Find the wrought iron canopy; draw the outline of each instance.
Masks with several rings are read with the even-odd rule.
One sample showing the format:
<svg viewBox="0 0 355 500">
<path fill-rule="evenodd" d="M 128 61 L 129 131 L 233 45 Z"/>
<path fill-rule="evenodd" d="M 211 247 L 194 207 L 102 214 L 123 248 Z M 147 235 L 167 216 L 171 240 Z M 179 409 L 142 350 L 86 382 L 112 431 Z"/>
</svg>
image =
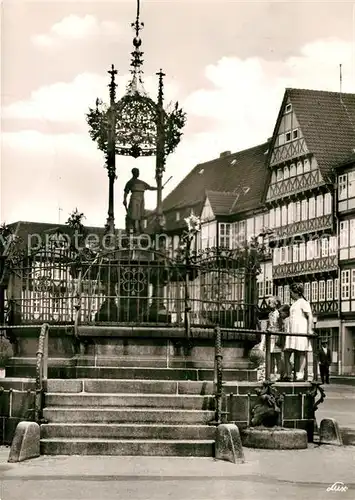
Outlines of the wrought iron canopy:
<svg viewBox="0 0 355 500">
<path fill-rule="evenodd" d="M 100 150 L 106 153 L 110 146 L 110 141 L 114 143 L 115 154 L 134 157 L 158 155 L 158 146 L 164 144 L 162 153 L 166 156 L 174 151 L 179 143 L 186 120 L 186 116 L 177 101 L 171 110 L 163 110 L 164 91 L 162 70 L 157 74 L 159 78 L 158 87 L 158 98 L 156 102 L 148 96 L 144 88 L 142 75 L 143 55 L 141 48 L 142 41 L 139 34 L 144 25 L 139 21 L 140 5 L 138 0 L 136 21 L 132 25 L 135 31 L 133 42 L 134 49 L 132 53 L 131 66 L 130 70 L 132 77 L 126 88 L 126 93 L 120 100 L 116 101 L 116 89 L 115 76 L 117 72 L 113 66 L 109 72 L 111 76 L 111 81 L 109 85 L 110 93 L 110 105 L 105 105 L 101 100 L 97 99 L 95 108 L 90 108 L 87 118 L 91 138 L 96 141 Z"/>
</svg>

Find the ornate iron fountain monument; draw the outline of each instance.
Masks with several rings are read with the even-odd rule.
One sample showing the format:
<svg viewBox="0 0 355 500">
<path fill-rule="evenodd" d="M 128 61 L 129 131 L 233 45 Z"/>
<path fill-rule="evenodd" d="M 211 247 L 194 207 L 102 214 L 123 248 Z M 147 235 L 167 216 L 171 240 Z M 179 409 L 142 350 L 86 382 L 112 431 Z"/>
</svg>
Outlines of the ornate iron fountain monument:
<svg viewBox="0 0 355 500">
<path fill-rule="evenodd" d="M 130 68 L 131 78 L 122 99 L 116 100 L 116 89 L 117 85 L 115 79 L 117 72 L 113 65 L 108 72 L 111 77 L 109 87 L 110 103 L 106 106 L 100 99 L 96 99 L 96 107 L 88 111 L 87 120 L 89 125 L 91 138 L 96 141 L 100 150 L 104 152 L 106 159 L 105 167 L 108 173 L 109 183 L 109 197 L 108 216 L 106 226 L 108 232 L 114 232 L 114 183 L 117 178 L 116 171 L 116 156 L 129 156 L 135 159 L 139 157 L 156 156 L 156 164 L 155 173 L 157 196 L 157 205 L 156 210 L 158 226 L 162 227 L 162 180 L 165 169 L 166 157 L 175 150 L 180 141 L 186 118 L 185 114 L 176 101 L 171 111 L 164 109 L 164 74 L 162 70 L 157 73 L 158 79 L 158 89 L 156 101 L 149 97 L 144 88 L 143 77 L 143 53 L 141 49 L 142 41 L 140 37 L 140 32 L 144 26 L 140 19 L 140 0 L 137 0 L 137 13 L 135 22 L 131 25 L 135 32 Z"/>
<path fill-rule="evenodd" d="M 117 278 L 111 273 L 110 279 L 105 279 L 106 299 L 97 316 L 97 321 L 122 321 L 122 315 L 133 320 L 141 318 L 139 311 L 148 297 L 148 285 L 153 285 L 153 302 L 150 307 L 155 318 L 164 308 L 162 302 L 164 272 L 154 272 L 148 268 L 152 263 L 151 254 L 138 248 L 139 239 L 132 239 L 132 234 L 138 236 L 143 232 L 142 221 L 144 214 L 144 193 L 145 189 L 156 190 L 157 199 L 153 231 L 161 234 L 164 224 L 163 219 L 162 200 L 163 178 L 167 156 L 174 151 L 180 141 L 186 119 L 186 115 L 177 102 L 170 110 L 164 109 L 164 74 L 162 70 L 157 73 L 158 79 L 157 101 L 153 100 L 144 89 L 143 76 L 143 53 L 141 49 L 142 41 L 139 35 L 144 25 L 140 20 L 140 0 L 137 0 L 137 12 L 135 22 L 131 25 L 135 32 L 130 68 L 131 77 L 123 97 L 116 99 L 116 79 L 117 71 L 113 65 L 108 72 L 110 76 L 109 91 L 110 101 L 108 106 L 99 99 L 96 100 L 96 107 L 90 109 L 87 118 L 91 138 L 97 142 L 98 147 L 105 155 L 109 184 L 108 215 L 105 228 L 108 235 L 115 235 L 114 202 L 114 184 L 117 178 L 116 163 L 116 156 L 129 156 L 134 159 L 141 157 L 156 156 L 155 174 L 156 186 L 150 186 L 138 178 L 139 172 L 137 168 L 132 169 L 133 178 L 124 186 L 124 203 L 126 210 L 126 238 L 123 246 L 127 247 L 124 252 L 120 249 L 106 256 L 105 263 L 109 262 L 111 266 L 115 264 L 119 270 Z M 155 268 L 162 269 L 163 248 L 155 247 Z M 117 296 L 126 297 L 124 302 L 117 308 Z M 129 205 L 126 198 L 131 193 Z M 139 283 L 136 288 L 132 283 Z M 154 240 L 160 242 L 159 238 Z"/>
</svg>

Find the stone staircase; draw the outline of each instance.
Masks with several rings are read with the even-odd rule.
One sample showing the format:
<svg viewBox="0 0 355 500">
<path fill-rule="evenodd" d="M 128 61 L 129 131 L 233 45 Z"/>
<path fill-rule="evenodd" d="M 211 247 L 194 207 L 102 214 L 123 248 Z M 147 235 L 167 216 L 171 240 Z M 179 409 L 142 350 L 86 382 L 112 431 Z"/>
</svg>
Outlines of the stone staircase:
<svg viewBox="0 0 355 500">
<path fill-rule="evenodd" d="M 168 456 L 214 456 L 215 427 L 208 424 L 214 420 L 213 369 L 136 367 L 116 368 L 111 367 L 94 369 L 87 367 L 83 372 L 87 377 L 74 379 L 49 379 L 46 386 L 44 417 L 47 423 L 41 425 L 41 453 L 48 455 L 143 455 Z M 241 369 L 225 370 L 226 380 L 242 380 L 247 376 L 253 379 L 254 371 Z M 111 378 L 97 378 L 106 376 Z"/>
<path fill-rule="evenodd" d="M 145 455 L 168 456 L 213 456 L 215 428 L 208 424 L 214 417 L 213 385 L 211 381 L 184 380 L 185 370 L 163 370 L 160 379 L 156 379 L 160 369 L 138 369 L 141 375 L 143 370 L 147 378 L 151 370 L 150 379 L 98 379 L 94 378 L 80 379 L 48 379 L 45 399 L 44 418 L 49 422 L 41 426 L 41 453 L 51 455 Z M 176 375 L 180 376 L 180 380 L 170 379 Z"/>
</svg>

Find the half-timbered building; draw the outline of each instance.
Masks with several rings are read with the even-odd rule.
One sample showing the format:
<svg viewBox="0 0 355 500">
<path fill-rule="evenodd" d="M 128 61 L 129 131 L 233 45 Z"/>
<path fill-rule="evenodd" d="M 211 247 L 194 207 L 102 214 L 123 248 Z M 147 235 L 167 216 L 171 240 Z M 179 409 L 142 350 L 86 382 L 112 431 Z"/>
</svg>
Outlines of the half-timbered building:
<svg viewBox="0 0 355 500">
<path fill-rule="evenodd" d="M 355 144 L 355 95 L 349 94 L 287 88 L 278 116 L 269 150 L 268 165 L 270 172 L 270 181 L 266 196 L 265 203 L 269 211 L 269 221 L 275 237 L 275 247 L 273 253 L 273 268 L 272 272 L 275 290 L 283 302 L 289 302 L 289 284 L 296 279 L 304 283 L 305 296 L 311 303 L 313 311 L 317 319 L 317 329 L 321 338 L 327 337 L 333 354 L 333 372 L 342 371 L 341 353 L 340 305 L 342 298 L 340 290 L 338 267 L 338 247 L 334 168 L 350 154 Z"/>
<path fill-rule="evenodd" d="M 337 206 L 339 245 L 340 289 L 341 325 L 341 351 L 342 355 L 340 360 L 342 373 L 355 373 L 355 153 L 348 160 L 340 165 L 337 170 Z"/>
</svg>

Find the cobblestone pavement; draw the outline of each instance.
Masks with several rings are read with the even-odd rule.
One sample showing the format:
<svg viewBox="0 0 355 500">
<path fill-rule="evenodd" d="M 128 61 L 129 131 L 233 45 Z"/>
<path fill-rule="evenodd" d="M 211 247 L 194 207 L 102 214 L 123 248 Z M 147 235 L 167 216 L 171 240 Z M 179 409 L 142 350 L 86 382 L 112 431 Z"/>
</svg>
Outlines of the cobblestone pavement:
<svg viewBox="0 0 355 500">
<path fill-rule="evenodd" d="M 355 500 L 355 447 L 319 447 L 311 444 L 307 450 L 289 451 L 257 450 L 245 449 L 246 463 L 237 465 L 208 458 L 117 457 L 69 456 L 44 456 L 18 464 L 7 464 L 9 448 L 0 448 L 1 500 L 89 500 L 93 499 L 114 500 L 191 500 L 264 500 L 287 499 L 308 500 L 334 498 Z M 342 482 L 348 490 L 343 492 L 326 491 L 335 482 Z"/>
</svg>

